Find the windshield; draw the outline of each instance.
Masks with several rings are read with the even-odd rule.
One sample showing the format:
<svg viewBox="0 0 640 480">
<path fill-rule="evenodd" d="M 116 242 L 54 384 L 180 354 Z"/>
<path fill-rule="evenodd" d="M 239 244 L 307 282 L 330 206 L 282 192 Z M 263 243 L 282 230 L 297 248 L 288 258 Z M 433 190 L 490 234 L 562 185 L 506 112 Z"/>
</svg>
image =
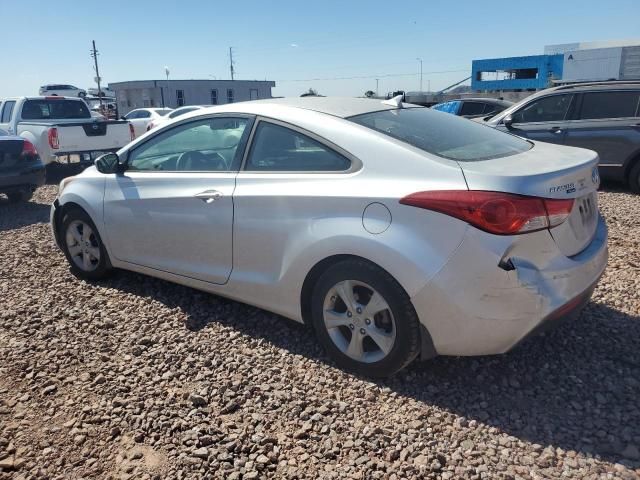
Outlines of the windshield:
<svg viewBox="0 0 640 480">
<path fill-rule="evenodd" d="M 22 110 L 22 119 L 29 120 L 66 119 L 76 119 L 91 118 L 90 112 L 85 102 L 81 100 L 61 99 L 47 99 L 29 100 L 25 101 Z"/>
<path fill-rule="evenodd" d="M 156 113 L 161 116 L 165 116 L 173 110 L 170 109 L 155 109 L 155 113 Z"/>
<path fill-rule="evenodd" d="M 432 154 L 456 161 L 476 161 L 502 157 L 517 154 L 528 150 L 532 147 L 530 143 L 517 137 L 471 121 L 452 115 L 426 108 L 408 108 L 410 109 L 387 110 L 359 115 L 349 118 L 354 122 L 372 129 L 407 143 Z"/>
</svg>

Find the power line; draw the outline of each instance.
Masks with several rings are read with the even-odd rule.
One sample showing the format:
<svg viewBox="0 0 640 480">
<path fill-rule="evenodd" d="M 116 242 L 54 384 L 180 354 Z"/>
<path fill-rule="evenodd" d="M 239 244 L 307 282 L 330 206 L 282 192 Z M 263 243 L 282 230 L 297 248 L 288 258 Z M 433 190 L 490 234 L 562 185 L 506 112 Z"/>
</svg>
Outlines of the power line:
<svg viewBox="0 0 640 480">
<path fill-rule="evenodd" d="M 277 82 L 298 82 L 321 81 L 347 80 L 362 79 L 395 77 L 408 76 L 416 76 L 415 71 L 410 73 L 398 73 L 366 75 L 346 77 L 331 77 L 319 78 L 297 79 L 276 79 Z M 437 74 L 452 73 L 469 72 L 469 69 L 461 69 L 457 70 L 429 71 L 422 72 L 424 74 Z"/>
</svg>

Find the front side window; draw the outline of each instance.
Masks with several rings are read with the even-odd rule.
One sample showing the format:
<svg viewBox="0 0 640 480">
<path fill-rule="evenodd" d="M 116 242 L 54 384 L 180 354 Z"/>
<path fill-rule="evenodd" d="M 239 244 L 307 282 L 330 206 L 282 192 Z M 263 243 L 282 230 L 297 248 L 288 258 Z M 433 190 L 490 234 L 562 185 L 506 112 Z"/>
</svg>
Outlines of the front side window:
<svg viewBox="0 0 640 480">
<path fill-rule="evenodd" d="M 263 121 L 257 127 L 249 157 L 247 161 L 246 170 L 257 171 L 344 171 L 350 168 L 351 163 L 348 159 L 315 140 L 298 132 L 282 126 Z"/>
<path fill-rule="evenodd" d="M 26 120 L 68 119 L 92 118 L 90 112 L 86 103 L 81 100 L 70 100 L 62 98 L 55 99 L 48 99 L 28 100 L 23 104 L 22 113 L 22 118 Z"/>
<path fill-rule="evenodd" d="M 218 103 L 218 90 L 216 89 L 212 89 L 211 92 L 211 104 L 213 105 L 217 105 Z"/>
<path fill-rule="evenodd" d="M 460 115 L 479 115 L 483 113 L 485 105 L 484 103 L 468 101 L 464 101 L 462 107 L 460 111 Z"/>
<path fill-rule="evenodd" d="M 234 90 L 232 89 L 228 89 L 227 92 L 227 102 L 229 103 L 233 103 L 234 101 Z"/>
<path fill-rule="evenodd" d="M 178 107 L 183 106 L 185 105 L 184 92 L 184 90 L 176 90 L 177 105 Z"/>
<path fill-rule="evenodd" d="M 141 119 L 146 118 L 150 118 L 152 113 L 146 110 L 139 110 L 136 117 L 135 118 Z"/>
<path fill-rule="evenodd" d="M 0 121 L 0 123 L 6 123 L 10 122 L 12 115 L 13 110 L 16 102 L 14 101 L 6 101 L 3 106 Z"/>
<path fill-rule="evenodd" d="M 564 94 L 562 95 L 553 95 L 536 100 L 530 103 L 521 109 L 512 114 L 513 123 L 555 122 L 559 121 L 563 121 L 566 117 L 573 98 L 573 94 Z"/>
<path fill-rule="evenodd" d="M 137 119 L 139 111 L 135 110 L 134 110 L 125 115 L 125 119 L 128 120 Z"/>
<path fill-rule="evenodd" d="M 636 91 L 614 91 L 610 92 L 599 92 L 583 93 L 582 104 L 579 118 L 584 120 L 589 119 L 621 118 L 634 117 L 640 115 L 637 111 L 640 92 Z"/>
<path fill-rule="evenodd" d="M 237 171 L 248 133 L 247 125 L 251 122 L 248 118 L 214 117 L 191 122 L 167 130 L 157 135 L 132 151 L 128 158 L 128 170 L 137 171 L 166 171 L 199 172 L 203 171 L 218 172 Z"/>
<path fill-rule="evenodd" d="M 428 108 L 405 108 L 407 109 L 386 110 L 354 116 L 349 119 L 354 122 L 438 156 L 457 161 L 477 161 L 514 155 L 529 150 L 532 144 L 520 138 L 456 116 L 434 111 Z"/>
</svg>

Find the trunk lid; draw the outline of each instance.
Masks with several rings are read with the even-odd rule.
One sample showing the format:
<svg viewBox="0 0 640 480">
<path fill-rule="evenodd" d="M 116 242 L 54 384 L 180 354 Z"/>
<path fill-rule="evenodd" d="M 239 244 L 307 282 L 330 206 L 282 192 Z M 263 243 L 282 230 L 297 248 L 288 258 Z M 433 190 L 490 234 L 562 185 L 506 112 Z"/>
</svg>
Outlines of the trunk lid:
<svg viewBox="0 0 640 480">
<path fill-rule="evenodd" d="M 574 199 L 574 204 L 570 215 L 566 221 L 559 225 L 550 229 L 550 233 L 563 254 L 570 256 L 577 254 L 589 245 L 596 231 L 598 220 L 597 188 L 600 182 L 598 171 L 598 156 L 595 151 L 536 142 L 533 148 L 520 154 L 494 159 L 469 162 L 458 162 L 464 174 L 469 189 L 504 192 L 545 198 L 566 199 Z"/>
</svg>

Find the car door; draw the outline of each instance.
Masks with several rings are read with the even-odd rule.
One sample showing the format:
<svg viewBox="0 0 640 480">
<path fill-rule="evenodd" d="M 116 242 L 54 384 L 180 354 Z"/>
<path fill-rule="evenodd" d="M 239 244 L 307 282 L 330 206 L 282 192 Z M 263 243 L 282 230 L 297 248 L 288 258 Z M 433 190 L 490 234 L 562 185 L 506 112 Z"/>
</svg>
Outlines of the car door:
<svg viewBox="0 0 640 480">
<path fill-rule="evenodd" d="M 559 93 L 537 98 L 526 104 L 511 114 L 512 123 L 509 129 L 501 123 L 498 127 L 516 135 L 534 140 L 564 145 L 566 129 L 565 123 L 572 110 L 575 96 L 570 93 Z"/>
<path fill-rule="evenodd" d="M 125 173 L 107 176 L 104 201 L 104 222 L 112 255 L 118 260 L 217 284 L 225 284 L 232 269 L 233 195 L 237 174 L 252 122 L 251 116 L 218 116 L 214 115 L 184 122 L 161 131 L 133 149 L 127 155 Z"/>
<path fill-rule="evenodd" d="M 600 170 L 604 177 L 623 179 L 625 162 L 640 151 L 640 114 L 639 110 L 640 90 L 618 90 L 616 91 L 603 91 L 585 92 L 579 95 L 575 120 L 567 121 L 567 131 L 565 144 L 578 147 L 586 148 L 596 151 L 600 158 Z"/>
</svg>

